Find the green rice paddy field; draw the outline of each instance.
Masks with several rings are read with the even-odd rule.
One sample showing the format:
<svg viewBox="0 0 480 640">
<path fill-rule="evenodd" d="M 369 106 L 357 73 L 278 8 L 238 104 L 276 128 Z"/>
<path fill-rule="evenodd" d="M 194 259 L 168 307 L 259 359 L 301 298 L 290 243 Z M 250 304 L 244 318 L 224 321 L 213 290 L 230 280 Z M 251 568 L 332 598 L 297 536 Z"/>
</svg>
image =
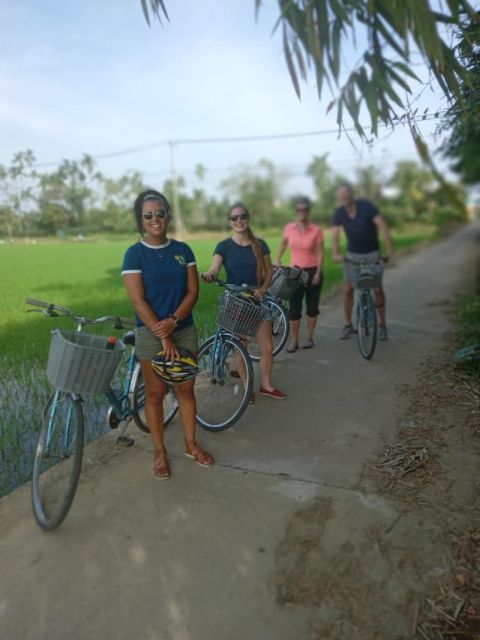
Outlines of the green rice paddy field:
<svg viewBox="0 0 480 640">
<path fill-rule="evenodd" d="M 59 326 L 59 321 L 49 319 L 39 314 L 26 313 L 25 298 L 31 297 L 62 305 L 80 314 L 95 317 L 110 314 L 132 316 L 132 312 L 124 290 L 120 270 L 123 254 L 132 241 L 98 241 L 94 242 L 72 243 L 74 242 L 0 245 L 0 266 L 2 277 L 0 284 L 0 298 L 2 306 L 0 317 L 0 340 L 2 356 L 7 357 L 10 365 L 15 370 L 18 363 L 45 357 L 48 351 L 50 327 Z M 215 305 L 219 292 L 217 287 L 201 283 L 200 299 L 195 310 L 196 321 L 202 338 L 211 333 L 214 327 Z M 199 271 L 207 270 L 217 238 L 193 238 L 188 240 L 196 256 Z M 433 236 L 434 229 L 416 229 L 399 232 L 395 240 L 396 248 L 401 249 Z M 325 266 L 325 291 L 341 281 L 341 267 L 330 260 L 329 237 L 327 243 Z M 265 234 L 265 238 L 275 256 L 281 236 Z"/>
<path fill-rule="evenodd" d="M 120 275 L 120 268 L 125 250 L 134 242 L 130 240 L 102 240 L 78 242 L 39 241 L 35 243 L 0 244 L 0 298 L 2 306 L 0 317 L 0 464 L 0 496 L 29 478 L 38 419 L 49 389 L 44 374 L 50 338 L 50 330 L 57 326 L 73 326 L 65 320 L 51 319 L 37 313 L 27 313 L 26 297 L 32 297 L 64 306 L 81 315 L 93 317 L 108 315 L 133 316 Z M 196 322 L 201 339 L 207 337 L 215 328 L 216 301 L 220 292 L 217 286 L 202 283 L 199 301 L 195 310 Z M 226 235 L 221 234 L 217 237 L 202 238 L 196 237 L 187 239 L 196 256 L 199 271 L 207 270 L 215 243 Z M 396 249 L 401 250 L 420 242 L 434 238 L 435 228 L 412 228 L 395 234 Z M 341 267 L 330 260 L 330 239 L 327 233 L 326 243 L 325 280 L 324 292 L 342 280 Z M 97 413 L 102 412 L 102 399 L 86 401 L 89 422 L 96 422 Z M 264 237 L 275 257 L 281 235 L 265 233 Z M 89 439 L 96 437 L 103 431 L 102 427 L 90 433 Z M 105 327 L 97 329 L 104 334 L 113 333 L 110 328 Z M 288 264 L 286 255 L 283 263 Z"/>
</svg>

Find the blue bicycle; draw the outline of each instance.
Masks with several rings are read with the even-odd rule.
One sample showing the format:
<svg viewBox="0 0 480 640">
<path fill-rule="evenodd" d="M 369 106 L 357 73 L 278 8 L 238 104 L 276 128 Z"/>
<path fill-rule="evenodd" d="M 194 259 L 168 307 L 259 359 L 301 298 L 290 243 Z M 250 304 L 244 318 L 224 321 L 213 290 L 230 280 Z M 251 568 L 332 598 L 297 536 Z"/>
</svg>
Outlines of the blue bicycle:
<svg viewBox="0 0 480 640">
<path fill-rule="evenodd" d="M 242 415 L 248 406 L 253 387 L 253 370 L 252 361 L 245 344 L 247 339 L 254 336 L 267 314 L 265 307 L 256 299 L 249 288 L 229 285 L 217 278 L 216 283 L 226 288 L 220 297 L 217 318 L 218 328 L 214 335 L 203 342 L 198 353 L 198 373 L 195 385 L 195 392 L 197 403 L 197 420 L 201 427 L 210 431 L 220 431 L 231 427 Z"/>
<path fill-rule="evenodd" d="M 355 260 L 345 257 L 344 261 L 349 264 L 355 269 L 357 274 L 356 281 L 356 287 L 359 291 L 356 306 L 356 319 L 357 339 L 360 352 L 364 359 L 369 360 L 372 358 L 375 352 L 377 342 L 378 324 L 377 315 L 372 290 L 381 286 L 380 274 L 381 274 L 382 265 L 387 262 L 387 258 Z"/>
<path fill-rule="evenodd" d="M 53 331 L 47 368 L 47 376 L 54 390 L 43 409 L 32 474 L 32 503 L 35 519 L 42 529 L 48 531 L 58 527 L 67 515 L 74 498 L 81 470 L 84 444 L 84 416 L 82 404 L 84 395 L 104 393 L 110 405 L 106 417 L 108 427 L 115 429 L 123 422 L 123 430 L 117 440 L 118 445 L 129 446 L 135 441 L 123 434 L 131 418 L 142 431 L 148 431 L 144 413 L 145 391 L 140 365 L 134 352 L 135 334 L 130 330 L 120 340 L 83 332 L 84 327 L 110 322 L 117 331 L 134 325 L 133 320 L 114 316 L 106 316 L 94 319 L 75 315 L 64 307 L 38 300 L 28 299 L 25 303 L 40 308 L 28 310 L 40 312 L 50 317 L 68 317 L 77 323 L 76 331 L 57 329 Z M 167 425 L 177 411 L 177 401 L 171 388 L 164 399 L 164 420 Z"/>
</svg>

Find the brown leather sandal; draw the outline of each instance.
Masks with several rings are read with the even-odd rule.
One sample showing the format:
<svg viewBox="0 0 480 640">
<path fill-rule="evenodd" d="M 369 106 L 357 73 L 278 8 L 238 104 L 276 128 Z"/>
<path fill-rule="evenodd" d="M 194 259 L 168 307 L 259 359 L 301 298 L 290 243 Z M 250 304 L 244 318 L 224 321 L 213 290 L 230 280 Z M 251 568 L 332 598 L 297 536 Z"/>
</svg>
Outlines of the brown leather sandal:
<svg viewBox="0 0 480 640">
<path fill-rule="evenodd" d="M 153 472 L 156 479 L 163 480 L 168 480 L 171 476 L 171 471 L 167 455 L 167 452 L 165 448 L 161 449 L 154 449 L 154 461 Z"/>
<path fill-rule="evenodd" d="M 211 467 L 214 463 L 214 459 L 212 455 L 205 451 L 196 444 L 196 442 L 190 443 L 185 442 L 185 456 L 190 458 L 194 460 L 198 465 L 205 467 Z"/>
</svg>

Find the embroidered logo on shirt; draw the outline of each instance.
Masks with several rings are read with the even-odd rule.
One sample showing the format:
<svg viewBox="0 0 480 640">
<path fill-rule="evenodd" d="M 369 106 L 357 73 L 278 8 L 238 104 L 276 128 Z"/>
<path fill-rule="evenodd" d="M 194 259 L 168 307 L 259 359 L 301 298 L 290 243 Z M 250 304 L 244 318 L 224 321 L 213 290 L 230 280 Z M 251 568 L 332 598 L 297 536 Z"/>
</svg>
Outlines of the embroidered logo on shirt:
<svg viewBox="0 0 480 640">
<path fill-rule="evenodd" d="M 185 257 L 182 255 L 178 255 L 178 254 L 174 256 L 175 260 L 181 265 L 183 266 L 186 264 Z"/>
</svg>

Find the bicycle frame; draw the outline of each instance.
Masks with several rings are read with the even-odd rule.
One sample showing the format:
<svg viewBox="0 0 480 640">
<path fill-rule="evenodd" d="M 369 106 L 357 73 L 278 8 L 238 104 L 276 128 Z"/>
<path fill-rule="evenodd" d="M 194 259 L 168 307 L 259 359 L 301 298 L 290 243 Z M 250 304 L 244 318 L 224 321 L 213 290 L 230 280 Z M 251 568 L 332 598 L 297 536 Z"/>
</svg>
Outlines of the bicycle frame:
<svg viewBox="0 0 480 640">
<path fill-rule="evenodd" d="M 46 443 L 47 451 L 50 446 L 57 410 L 61 402 L 61 397 L 64 392 L 60 390 L 55 390 L 54 397 L 50 409 L 48 420 Z M 64 437 L 64 447 L 66 450 L 70 437 L 70 431 L 71 425 L 73 404 L 71 404 L 68 410 L 66 420 L 66 427 Z M 81 397 L 77 394 L 71 394 L 74 400 Z"/>
<path fill-rule="evenodd" d="M 370 303 L 374 309 L 373 296 L 370 288 L 358 289 L 357 308 L 357 316 L 360 321 L 361 314 L 368 312 Z"/>
<path fill-rule="evenodd" d="M 261 305 L 265 307 L 270 313 L 272 310 L 273 303 L 276 303 L 283 304 L 281 300 L 279 299 L 267 292 L 264 297 L 261 301 Z"/>
<path fill-rule="evenodd" d="M 359 290 L 357 301 L 357 340 L 361 355 L 367 360 L 370 360 L 375 352 L 377 339 L 377 322 L 376 311 L 374 301 L 374 297 L 370 288 L 363 288 Z"/>
<path fill-rule="evenodd" d="M 120 394 L 116 393 L 111 385 L 105 393 L 105 396 L 114 410 L 119 420 L 123 421 L 132 416 L 136 412 L 131 408 L 130 390 L 133 374 L 137 360 L 133 350 L 132 349 L 127 361 L 126 374 L 123 381 L 123 389 Z"/>
<path fill-rule="evenodd" d="M 225 350 L 227 346 L 222 338 L 226 336 L 228 337 L 235 338 L 234 334 L 219 328 L 215 334 L 215 339 L 213 347 L 213 356 L 211 359 L 211 363 L 210 374 L 212 382 L 222 384 L 224 384 L 225 375 L 224 366 L 226 358 L 228 354 Z"/>
</svg>

